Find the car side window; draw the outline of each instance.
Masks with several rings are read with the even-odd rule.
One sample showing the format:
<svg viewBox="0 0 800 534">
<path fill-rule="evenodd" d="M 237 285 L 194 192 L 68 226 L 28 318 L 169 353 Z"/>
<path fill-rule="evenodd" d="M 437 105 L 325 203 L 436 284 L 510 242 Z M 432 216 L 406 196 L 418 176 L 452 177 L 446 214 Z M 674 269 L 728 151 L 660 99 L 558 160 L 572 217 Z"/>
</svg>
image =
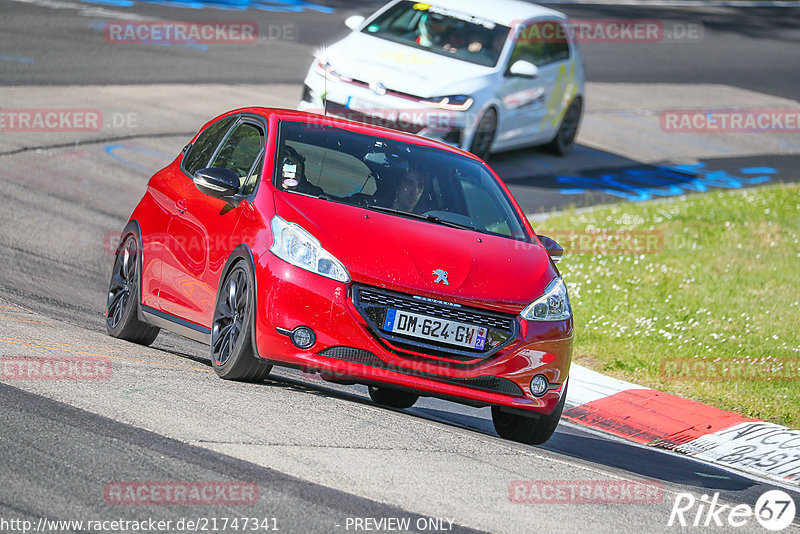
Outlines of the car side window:
<svg viewBox="0 0 800 534">
<path fill-rule="evenodd" d="M 539 21 L 525 25 L 518 34 L 509 62 L 509 67 L 519 60 L 527 61 L 539 67 L 552 63 L 568 59 L 570 54 L 566 31 L 562 23 L 551 21 Z"/>
<path fill-rule="evenodd" d="M 208 163 L 220 142 L 236 118 L 234 115 L 220 120 L 210 126 L 202 132 L 190 147 L 183 160 L 182 164 L 183 168 L 188 174 L 192 175 L 198 170 L 208 167 Z"/>
<path fill-rule="evenodd" d="M 246 196 L 253 193 L 260 178 L 263 170 L 264 156 L 264 152 L 262 151 L 258 158 L 256 163 L 247 179 L 242 187 L 241 194 Z"/>
<path fill-rule="evenodd" d="M 260 128 L 250 123 L 245 122 L 240 124 L 233 129 L 219 148 L 210 166 L 214 168 L 223 168 L 233 171 L 239 178 L 242 192 L 247 188 L 254 188 L 253 177 L 257 160 L 263 154 L 264 134 Z"/>
</svg>

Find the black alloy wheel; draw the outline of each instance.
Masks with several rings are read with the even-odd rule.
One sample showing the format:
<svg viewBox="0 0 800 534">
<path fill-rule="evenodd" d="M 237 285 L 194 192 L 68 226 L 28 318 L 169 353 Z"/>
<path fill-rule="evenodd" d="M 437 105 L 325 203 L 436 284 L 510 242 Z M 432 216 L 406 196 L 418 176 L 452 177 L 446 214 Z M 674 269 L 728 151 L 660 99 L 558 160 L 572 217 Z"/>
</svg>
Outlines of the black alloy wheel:
<svg viewBox="0 0 800 534">
<path fill-rule="evenodd" d="M 224 280 L 218 295 L 214 313 L 211 336 L 211 350 L 212 366 L 219 376 L 225 379 L 247 381 L 261 381 L 268 375 L 272 367 L 264 361 L 256 357 L 251 337 L 254 308 L 254 286 L 251 273 L 243 260 L 234 265 Z"/>
<path fill-rule="evenodd" d="M 137 241 L 133 235 L 128 235 L 121 246 L 117 250 L 107 297 L 107 307 L 106 326 L 107 332 L 110 336 L 144 345 L 150 345 L 158 335 L 159 329 L 138 320 L 139 278 L 139 251 Z"/>
</svg>

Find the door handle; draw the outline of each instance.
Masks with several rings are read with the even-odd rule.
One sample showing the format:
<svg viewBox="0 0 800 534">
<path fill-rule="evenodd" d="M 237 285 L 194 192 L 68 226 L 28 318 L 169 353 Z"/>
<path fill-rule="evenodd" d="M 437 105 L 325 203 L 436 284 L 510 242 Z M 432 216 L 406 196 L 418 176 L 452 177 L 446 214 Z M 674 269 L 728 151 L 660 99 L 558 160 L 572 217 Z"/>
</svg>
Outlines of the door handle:
<svg viewBox="0 0 800 534">
<path fill-rule="evenodd" d="M 187 203 L 185 199 L 181 199 L 181 200 L 176 201 L 176 206 L 179 213 L 184 214 L 187 209 Z"/>
</svg>

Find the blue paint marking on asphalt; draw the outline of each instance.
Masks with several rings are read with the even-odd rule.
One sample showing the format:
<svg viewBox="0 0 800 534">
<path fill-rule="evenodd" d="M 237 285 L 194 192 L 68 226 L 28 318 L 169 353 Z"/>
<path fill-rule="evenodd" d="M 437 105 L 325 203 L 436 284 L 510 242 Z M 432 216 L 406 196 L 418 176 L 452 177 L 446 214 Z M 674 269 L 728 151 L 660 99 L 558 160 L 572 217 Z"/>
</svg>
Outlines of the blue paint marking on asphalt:
<svg viewBox="0 0 800 534">
<path fill-rule="evenodd" d="M 710 170 L 703 161 L 695 164 L 685 164 L 647 168 L 622 169 L 611 173 L 605 173 L 598 177 L 574 176 L 556 176 L 556 182 L 570 186 L 559 190 L 562 195 L 585 194 L 590 191 L 599 192 L 631 201 L 645 201 L 657 196 L 674 196 L 683 194 L 688 191 L 705 192 L 711 187 L 735 189 L 770 181 L 779 171 L 770 167 L 744 167 L 739 169 L 737 173 L 745 176 L 733 175 L 724 170 Z"/>
<path fill-rule="evenodd" d="M 35 58 L 31 58 L 12 56 L 4 55 L 0 55 L 0 60 L 9 61 L 19 62 L 31 64 L 35 62 Z"/>
<path fill-rule="evenodd" d="M 133 7 L 137 2 L 158 5 L 166 7 L 174 7 L 192 9 L 201 9 L 206 8 L 222 10 L 237 11 L 252 9 L 274 12 L 290 13 L 294 12 L 315 11 L 328 14 L 336 12 L 334 8 L 302 0 L 179 0 L 80 0 L 86 3 L 108 5 L 120 7 Z"/>
<path fill-rule="evenodd" d="M 105 146 L 105 152 L 118 161 L 126 165 L 148 173 L 152 172 L 152 168 L 148 168 L 129 161 L 115 152 L 121 150 L 126 150 L 163 158 L 168 161 L 172 160 L 171 156 L 148 149 L 127 145 L 115 144 Z"/>
</svg>

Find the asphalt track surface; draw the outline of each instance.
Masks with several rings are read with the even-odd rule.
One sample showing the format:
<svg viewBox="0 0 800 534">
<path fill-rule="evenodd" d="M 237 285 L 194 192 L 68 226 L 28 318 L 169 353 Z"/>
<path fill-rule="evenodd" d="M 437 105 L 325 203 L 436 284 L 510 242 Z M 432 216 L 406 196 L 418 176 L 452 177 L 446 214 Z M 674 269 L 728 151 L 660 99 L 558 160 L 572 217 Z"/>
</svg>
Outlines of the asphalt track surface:
<svg viewBox="0 0 800 534">
<path fill-rule="evenodd" d="M 754 504 L 762 493 L 777 486 L 668 453 L 631 444 L 563 422 L 546 446 L 530 447 L 503 441 L 494 434 L 486 411 L 426 399 L 407 412 L 372 406 L 363 388 L 338 386 L 290 370 L 258 386 L 219 381 L 209 370 L 206 347 L 163 332 L 149 350 L 105 338 L 102 317 L 111 257 L 100 244 L 107 233 L 120 229 L 165 154 L 175 154 L 202 116 L 196 109 L 193 118 L 177 125 L 157 124 L 146 134 L 125 132 L 134 154 L 108 149 L 120 140 L 100 138 L 74 145 L 71 141 L 4 138 L 0 164 L 0 354 L 42 357 L 74 351 L 114 358 L 112 380 L 89 383 L 29 381 L 1 384 L 0 517 L 8 519 L 166 519 L 241 515 L 276 518 L 282 532 L 343 532 L 348 518 L 453 518 L 453 527 L 503 532 L 672 531 L 666 524 L 675 493 L 719 494 L 722 502 Z M 153 85 L 181 82 L 202 88 L 210 84 L 297 84 L 302 78 L 314 47 L 342 32 L 341 19 L 374 3 L 335 5 L 336 13 L 186 10 L 142 3 L 126 8 L 50 0 L 49 6 L 17 1 L 0 1 L 0 94 L 17 99 L 10 86 L 55 86 L 78 94 L 81 85 Z M 615 16 L 701 20 L 708 27 L 701 50 L 621 48 L 619 54 L 584 46 L 590 80 L 598 82 L 697 82 L 726 84 L 784 99 L 798 100 L 798 44 L 800 33 L 797 10 L 660 9 L 560 6 L 576 17 Z M 103 45 L 98 24 L 121 13 L 164 19 L 254 19 L 264 24 L 291 24 L 298 30 L 296 40 L 265 43 L 256 49 L 229 47 L 149 47 L 129 49 Z M 103 485 L 119 480 L 248 481 L 259 486 L 259 504 L 247 508 L 222 506 L 112 506 L 103 501 Z M 598 504 L 545 506 L 509 503 L 507 488 L 513 480 L 648 480 L 663 484 L 664 501 L 653 505 Z M 788 180 L 797 178 L 795 154 L 737 155 L 729 154 L 731 172 L 768 161 Z M 499 155 L 495 163 L 513 187 L 524 187 L 526 154 Z M 555 182 L 551 195 L 529 200 L 530 208 L 564 205 Z M 581 168 L 588 175 L 626 167 L 615 161 Z M 615 194 L 598 193 L 586 202 L 620 200 Z M 730 53 L 743 38 L 747 40 L 734 62 Z M 737 531 L 764 531 L 755 524 Z"/>
</svg>

